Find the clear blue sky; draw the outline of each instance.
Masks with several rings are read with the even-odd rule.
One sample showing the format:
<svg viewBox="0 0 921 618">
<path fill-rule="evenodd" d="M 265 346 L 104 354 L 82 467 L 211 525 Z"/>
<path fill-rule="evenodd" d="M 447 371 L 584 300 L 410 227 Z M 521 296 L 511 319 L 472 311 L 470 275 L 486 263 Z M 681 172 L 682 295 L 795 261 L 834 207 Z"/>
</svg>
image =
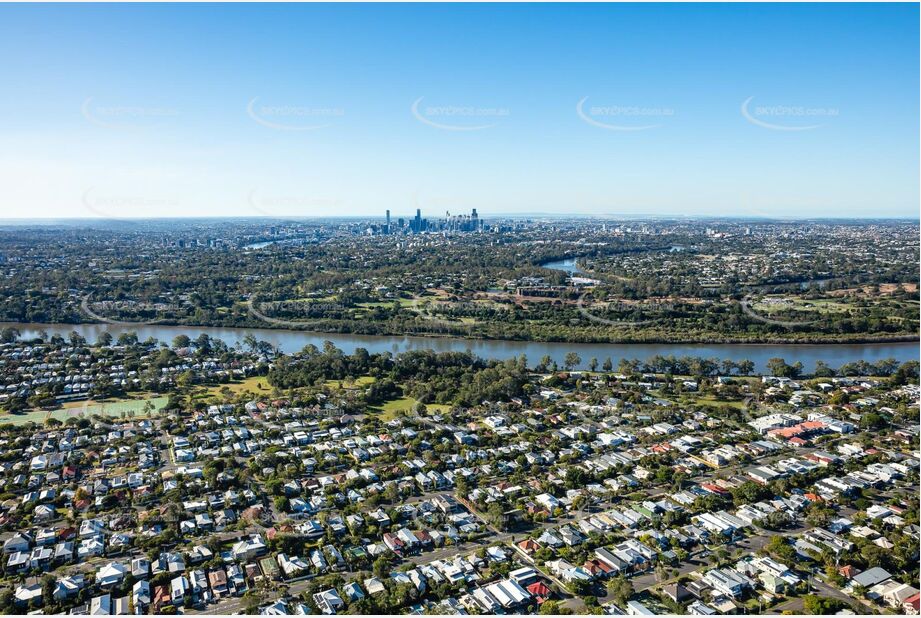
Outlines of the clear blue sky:
<svg viewBox="0 0 921 618">
<path fill-rule="evenodd" d="M 3 217 L 234 215 L 326 215 L 409 214 L 418 206 L 431 215 L 477 207 L 482 215 L 521 212 L 791 216 L 917 216 L 919 196 L 919 67 L 918 6 L 914 4 L 592 5 L 99 5 L 0 5 L 0 197 Z"/>
</svg>

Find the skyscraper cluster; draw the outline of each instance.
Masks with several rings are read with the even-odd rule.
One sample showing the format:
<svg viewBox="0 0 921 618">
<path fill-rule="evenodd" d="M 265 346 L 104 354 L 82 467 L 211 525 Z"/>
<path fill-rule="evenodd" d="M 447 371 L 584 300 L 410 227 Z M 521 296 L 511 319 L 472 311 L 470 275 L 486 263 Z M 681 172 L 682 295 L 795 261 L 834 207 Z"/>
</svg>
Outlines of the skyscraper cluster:
<svg viewBox="0 0 921 618">
<path fill-rule="evenodd" d="M 476 208 L 472 209 L 470 215 L 452 215 L 447 211 L 444 218 L 431 221 L 422 217 L 421 209 L 417 208 L 414 217 L 408 220 L 401 218 L 392 220 L 390 210 L 386 210 L 385 223 L 381 226 L 372 226 L 373 233 L 385 235 L 396 234 L 418 234 L 424 232 L 440 232 L 444 231 L 459 232 L 475 232 L 483 229 L 483 221 L 479 218 Z"/>
</svg>

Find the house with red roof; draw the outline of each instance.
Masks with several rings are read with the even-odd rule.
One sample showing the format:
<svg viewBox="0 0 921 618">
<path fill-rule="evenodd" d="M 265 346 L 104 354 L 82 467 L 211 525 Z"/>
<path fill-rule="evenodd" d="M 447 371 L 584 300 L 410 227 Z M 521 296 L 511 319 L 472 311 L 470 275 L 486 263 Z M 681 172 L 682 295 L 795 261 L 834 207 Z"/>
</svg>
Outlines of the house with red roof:
<svg viewBox="0 0 921 618">
<path fill-rule="evenodd" d="M 527 591 L 534 597 L 539 605 L 550 599 L 552 596 L 552 590 L 547 585 L 542 582 L 535 582 L 526 587 Z"/>
<path fill-rule="evenodd" d="M 729 493 L 726 489 L 712 483 L 703 483 L 699 486 L 704 490 L 714 494 L 725 495 Z"/>
<path fill-rule="evenodd" d="M 58 534 L 58 541 L 64 541 L 71 540 L 75 537 L 77 533 L 77 528 L 70 526 L 59 529 Z"/>
<path fill-rule="evenodd" d="M 533 539 L 525 539 L 525 540 L 518 542 L 516 546 L 529 555 L 530 555 L 541 549 L 541 545 Z"/>
<path fill-rule="evenodd" d="M 155 587 L 152 606 L 155 613 L 159 613 L 162 607 L 171 603 L 171 598 L 170 587 L 166 585 L 163 585 Z"/>
<path fill-rule="evenodd" d="M 921 594 L 916 593 L 905 600 L 902 605 L 902 608 L 905 613 L 909 615 L 918 615 L 921 610 L 921 603 L 919 603 L 919 599 L 921 599 Z"/>
<path fill-rule="evenodd" d="M 594 578 L 608 578 L 614 571 L 613 567 L 598 559 L 588 559 L 583 566 Z"/>
<path fill-rule="evenodd" d="M 858 575 L 861 571 L 857 568 L 852 565 L 846 565 L 838 569 L 839 574 L 849 580 Z"/>
</svg>

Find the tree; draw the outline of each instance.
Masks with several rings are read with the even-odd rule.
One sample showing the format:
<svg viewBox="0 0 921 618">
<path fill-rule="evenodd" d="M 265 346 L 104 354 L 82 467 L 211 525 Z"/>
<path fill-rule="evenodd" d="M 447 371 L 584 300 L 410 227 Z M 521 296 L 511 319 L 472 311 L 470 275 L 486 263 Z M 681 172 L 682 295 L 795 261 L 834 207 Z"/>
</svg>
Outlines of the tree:
<svg viewBox="0 0 921 618">
<path fill-rule="evenodd" d="M 173 342 L 173 348 L 175 349 L 186 348 L 190 346 L 191 340 L 187 335 L 181 334 L 174 337 Z"/>
<path fill-rule="evenodd" d="M 888 551 L 874 544 L 865 544 L 860 551 L 861 556 L 865 561 L 868 567 L 881 567 L 885 568 L 891 556 Z"/>
<path fill-rule="evenodd" d="M 581 364 L 581 358 L 575 351 L 567 352 L 564 358 L 564 367 L 568 370 L 572 369 L 572 368 Z"/>
<path fill-rule="evenodd" d="M 808 614 L 815 615 L 832 615 L 843 609 L 848 607 L 848 604 L 839 599 L 827 597 L 820 597 L 812 594 L 804 596 L 804 609 Z"/>
<path fill-rule="evenodd" d="M 134 332 L 126 332 L 118 335 L 117 342 L 118 346 L 129 347 L 135 345 L 138 341 L 138 335 Z"/>
<path fill-rule="evenodd" d="M 813 503 L 808 506 L 805 512 L 806 516 L 806 521 L 810 526 L 817 527 L 824 527 L 835 515 L 834 509 L 822 503 Z"/>
<path fill-rule="evenodd" d="M 785 377 L 793 379 L 797 378 L 801 375 L 803 367 L 802 363 L 798 361 L 792 365 L 788 365 L 783 358 L 774 357 L 768 360 L 766 365 L 774 377 Z"/>
<path fill-rule="evenodd" d="M 113 336 L 107 331 L 102 331 L 97 338 L 97 346 L 102 347 L 109 347 L 113 340 Z"/>
<path fill-rule="evenodd" d="M 833 562 L 829 562 L 825 568 L 825 576 L 827 581 L 838 588 L 843 588 L 847 582 L 845 578 L 841 575 Z"/>
<path fill-rule="evenodd" d="M 541 605 L 538 613 L 542 615 L 566 615 L 571 614 L 571 608 L 560 606 L 559 602 L 554 600 L 547 600 Z"/>
<path fill-rule="evenodd" d="M 595 372 L 597 370 L 598 364 L 598 360 L 596 357 L 592 357 L 589 362 L 589 367 L 591 372 Z"/>
<path fill-rule="evenodd" d="M 868 412 L 862 416 L 859 423 L 862 429 L 878 429 L 886 426 L 888 422 L 885 416 L 876 412 Z"/>
<path fill-rule="evenodd" d="M 206 333 L 202 333 L 195 339 L 195 344 L 199 351 L 204 354 L 210 354 L 213 349 L 212 340 L 210 336 Z"/>
<path fill-rule="evenodd" d="M 505 521 L 504 508 L 498 501 L 494 501 L 490 505 L 487 511 L 487 515 L 489 519 L 495 526 L 501 530 L 504 530 L 505 526 Z"/>
<path fill-rule="evenodd" d="M 613 369 L 613 365 L 612 361 L 610 357 L 607 357 L 603 363 L 602 368 L 605 372 L 609 372 Z"/>
<path fill-rule="evenodd" d="M 42 578 L 42 586 L 43 596 L 45 603 L 52 603 L 54 600 L 53 596 L 57 579 L 54 575 L 47 573 Z"/>
<path fill-rule="evenodd" d="M 730 557 L 729 551 L 724 547 L 720 546 L 715 549 L 711 555 L 711 559 L 717 567 L 724 565 Z"/>
<path fill-rule="evenodd" d="M 618 371 L 623 374 L 630 376 L 638 373 L 640 364 L 638 360 L 634 359 L 628 359 L 624 358 L 619 361 L 618 366 Z"/>
<path fill-rule="evenodd" d="M 375 576 L 381 578 L 387 576 L 390 571 L 390 563 L 387 559 L 382 556 L 378 558 L 373 562 L 372 567 L 372 571 Z"/>
<path fill-rule="evenodd" d="M 791 518 L 785 511 L 774 511 L 761 520 L 760 525 L 764 528 L 770 530 L 779 530 L 791 524 Z"/>
<path fill-rule="evenodd" d="M 5 588 L 0 591 L 0 610 L 5 614 L 13 614 L 17 613 L 13 607 L 14 599 L 14 591 L 10 588 Z"/>
<path fill-rule="evenodd" d="M 398 584 L 390 591 L 389 600 L 390 606 L 396 608 L 404 608 L 414 601 L 418 594 L 417 588 L 410 584 Z"/>
<path fill-rule="evenodd" d="M 266 492 L 271 495 L 278 496 L 282 495 L 284 492 L 284 484 L 282 480 L 275 478 L 267 480 L 264 485 Z"/>
<path fill-rule="evenodd" d="M 756 502 L 770 496 L 771 492 L 767 488 L 752 481 L 746 481 L 737 487 L 731 490 L 735 506 L 739 506 Z"/>
<path fill-rule="evenodd" d="M 12 343 L 18 340 L 21 334 L 19 330 L 13 327 L 4 327 L 0 332 L 0 343 Z"/>
<path fill-rule="evenodd" d="M 564 476 L 567 488 L 574 489 L 583 487 L 588 483 L 592 481 L 587 472 L 582 467 L 568 467 Z"/>
<path fill-rule="evenodd" d="M 792 546 L 787 542 L 786 537 L 779 535 L 774 535 L 764 549 L 779 559 L 779 561 L 788 564 L 794 564 L 796 560 L 796 552 Z"/>
<path fill-rule="evenodd" d="M 455 486 L 457 495 L 466 498 L 466 497 L 470 490 L 469 482 L 465 476 L 461 475 L 457 475 L 455 478 Z"/>
<path fill-rule="evenodd" d="M 755 370 L 755 365 L 753 361 L 747 359 L 743 359 L 737 363 L 737 369 L 739 374 L 745 376 L 749 375 Z"/>
<path fill-rule="evenodd" d="M 593 586 L 592 582 L 584 580 L 577 579 L 568 583 L 570 588 L 577 596 L 589 596 L 592 592 Z"/>
<path fill-rule="evenodd" d="M 383 493 L 385 498 L 388 502 L 392 504 L 397 502 L 401 498 L 399 486 L 395 483 L 390 483 L 392 484 L 387 485 Z"/>
<path fill-rule="evenodd" d="M 614 599 L 618 605 L 623 605 L 629 600 L 633 593 L 633 588 L 630 582 L 620 574 L 610 580 L 607 585 L 607 591 Z"/>
<path fill-rule="evenodd" d="M 783 358 L 775 357 L 769 359 L 766 364 L 767 367 L 773 376 L 778 377 L 789 377 L 790 366 L 785 361 Z"/>
<path fill-rule="evenodd" d="M 814 374 L 817 377 L 832 377 L 835 375 L 835 371 L 830 367 L 824 361 L 818 360 L 815 367 Z"/>
<path fill-rule="evenodd" d="M 890 380 L 893 385 L 897 386 L 906 384 L 913 380 L 917 380 L 919 373 L 919 361 L 914 360 L 903 363 L 892 375 Z"/>
</svg>

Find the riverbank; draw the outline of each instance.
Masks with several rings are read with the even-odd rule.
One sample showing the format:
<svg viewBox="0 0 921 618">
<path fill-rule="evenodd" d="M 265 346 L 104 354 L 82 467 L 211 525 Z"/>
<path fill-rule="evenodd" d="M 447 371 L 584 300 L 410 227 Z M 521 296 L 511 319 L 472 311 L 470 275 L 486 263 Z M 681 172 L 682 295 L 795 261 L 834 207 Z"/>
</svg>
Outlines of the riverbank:
<svg viewBox="0 0 921 618">
<path fill-rule="evenodd" d="M 782 336 L 753 335 L 740 337 L 703 331 L 663 334 L 656 329 L 635 327 L 627 324 L 613 333 L 601 327 L 583 326 L 578 327 L 546 326 L 547 336 L 535 336 L 534 329 L 524 325 L 517 330 L 506 324 L 461 324 L 446 326 L 446 322 L 439 322 L 438 329 L 414 326 L 401 320 L 398 328 L 385 322 L 356 322 L 317 320 L 305 323 L 302 328 L 290 320 L 280 324 L 254 319 L 221 324 L 199 324 L 167 320 L 137 323 L 116 320 L 58 323 L 0 322 L 0 325 L 34 329 L 71 326 L 124 328 L 165 327 L 199 331 L 209 329 L 298 332 L 322 335 L 351 335 L 363 337 L 413 337 L 565 344 L 604 344 L 707 345 L 714 344 L 737 345 L 837 345 L 861 344 L 921 343 L 921 336 L 907 333 L 884 335 L 865 334 L 842 337 L 836 334 L 804 333 L 792 333 Z"/>
<path fill-rule="evenodd" d="M 289 329 L 176 326 L 169 325 L 55 324 L 0 323 L 0 328 L 13 327 L 19 330 L 24 340 L 37 337 L 41 331 L 66 337 L 74 330 L 90 342 L 95 342 L 102 333 L 107 332 L 116 337 L 121 333 L 134 332 L 142 341 L 150 337 L 169 344 L 177 335 L 187 335 L 193 338 L 202 333 L 224 341 L 229 345 L 243 345 L 248 335 L 269 343 L 285 353 L 297 352 L 309 345 L 322 346 L 328 340 L 348 354 L 361 347 L 372 353 L 383 352 L 399 353 L 408 350 L 469 351 L 483 358 L 503 360 L 524 355 L 533 363 L 546 356 L 562 366 L 567 353 L 574 352 L 580 356 L 579 368 L 586 369 L 592 357 L 601 362 L 610 357 L 615 366 L 621 359 L 647 359 L 656 356 L 690 356 L 738 361 L 751 360 L 759 371 L 766 370 L 768 360 L 777 356 L 790 362 L 801 362 L 810 370 L 818 360 L 836 366 L 859 360 L 874 362 L 891 358 L 901 362 L 919 359 L 918 340 L 856 343 L 726 343 L 722 342 L 680 343 L 647 342 L 633 343 L 560 342 L 413 336 L 383 336 L 337 333 L 321 333 Z"/>
</svg>

